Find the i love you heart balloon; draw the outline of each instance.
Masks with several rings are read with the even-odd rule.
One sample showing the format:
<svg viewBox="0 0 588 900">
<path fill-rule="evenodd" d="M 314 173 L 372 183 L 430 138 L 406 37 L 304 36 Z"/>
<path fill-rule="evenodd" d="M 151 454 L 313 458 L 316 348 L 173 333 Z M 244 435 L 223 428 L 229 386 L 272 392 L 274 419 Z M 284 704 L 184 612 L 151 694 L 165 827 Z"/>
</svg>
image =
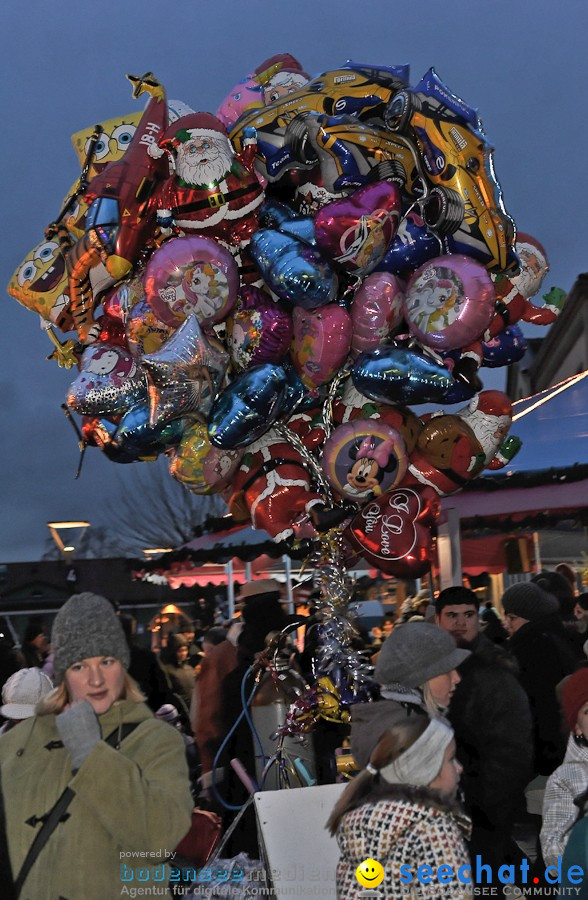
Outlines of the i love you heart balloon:
<svg viewBox="0 0 588 900">
<path fill-rule="evenodd" d="M 433 543 L 430 527 L 438 518 L 440 501 L 434 490 L 427 486 L 414 485 L 410 487 L 398 487 L 367 504 L 352 520 L 345 534 L 350 544 L 361 553 L 364 559 L 386 573 L 403 578 L 419 578 L 430 569 Z"/>
</svg>

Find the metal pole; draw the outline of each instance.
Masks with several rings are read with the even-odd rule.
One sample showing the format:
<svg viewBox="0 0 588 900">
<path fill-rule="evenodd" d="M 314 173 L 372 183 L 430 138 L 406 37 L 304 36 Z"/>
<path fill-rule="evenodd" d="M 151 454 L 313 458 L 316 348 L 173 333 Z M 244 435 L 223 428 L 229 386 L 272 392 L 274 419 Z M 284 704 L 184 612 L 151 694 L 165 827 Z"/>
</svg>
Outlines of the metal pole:
<svg viewBox="0 0 588 900">
<path fill-rule="evenodd" d="M 249 583 L 252 579 L 252 567 L 251 562 L 246 562 L 245 567 L 245 579 L 246 583 Z"/>
<path fill-rule="evenodd" d="M 283 555 L 282 558 L 285 570 L 287 593 L 288 611 L 291 615 L 294 613 L 294 602 L 291 575 L 291 558 L 287 555 Z"/>
<path fill-rule="evenodd" d="M 462 571 L 460 537 L 460 521 L 458 511 L 454 508 L 446 509 L 446 522 L 440 525 L 438 529 L 437 545 L 440 573 L 440 586 L 441 590 L 448 587 L 462 584 Z"/>
<path fill-rule="evenodd" d="M 533 531 L 534 557 L 536 572 L 540 572 L 542 569 L 542 565 L 540 547 L 540 539 L 538 531 Z"/>
<path fill-rule="evenodd" d="M 228 617 L 230 621 L 234 617 L 235 607 L 234 585 L 233 580 L 233 562 L 231 558 L 225 565 L 225 569 L 227 580 L 228 613 Z"/>
</svg>

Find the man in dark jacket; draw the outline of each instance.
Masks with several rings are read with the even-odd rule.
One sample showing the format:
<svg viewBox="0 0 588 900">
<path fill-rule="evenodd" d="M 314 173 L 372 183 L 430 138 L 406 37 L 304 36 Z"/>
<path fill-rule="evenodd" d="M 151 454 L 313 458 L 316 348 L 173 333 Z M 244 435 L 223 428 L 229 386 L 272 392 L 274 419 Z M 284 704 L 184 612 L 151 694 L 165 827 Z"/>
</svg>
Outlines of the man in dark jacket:
<svg viewBox="0 0 588 900">
<path fill-rule="evenodd" d="M 460 586 L 442 590 L 436 601 L 436 623 L 451 634 L 458 646 L 470 650 L 472 654 L 457 668 L 461 679 L 452 698 L 448 715 L 455 732 L 458 758 L 463 767 L 462 783 L 466 810 L 472 819 L 473 829 L 470 850 L 473 860 L 479 853 L 485 862 L 497 868 L 511 859 L 514 864 L 521 855 L 511 838 L 512 824 L 524 801 L 524 789 L 531 777 L 532 739 L 532 723 L 528 700 L 516 677 L 516 666 L 503 649 L 494 644 L 480 632 L 479 601 L 472 591 Z"/>
<path fill-rule="evenodd" d="M 565 638 L 557 599 L 532 581 L 513 585 L 503 594 L 502 603 L 505 614 L 506 627 L 510 635 L 506 646 L 516 659 L 519 667 L 519 680 L 528 696 L 533 719 L 535 754 L 535 774 L 550 775 L 563 761 L 565 750 L 565 739 L 556 691 L 556 687 L 562 679 L 574 671 L 576 660 Z"/>
</svg>

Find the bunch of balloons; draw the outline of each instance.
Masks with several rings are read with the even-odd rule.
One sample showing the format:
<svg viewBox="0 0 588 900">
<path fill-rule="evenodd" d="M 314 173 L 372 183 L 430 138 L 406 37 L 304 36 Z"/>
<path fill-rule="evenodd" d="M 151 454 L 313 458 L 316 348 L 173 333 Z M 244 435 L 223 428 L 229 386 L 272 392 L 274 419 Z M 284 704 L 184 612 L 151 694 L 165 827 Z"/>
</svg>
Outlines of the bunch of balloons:
<svg viewBox="0 0 588 900">
<path fill-rule="evenodd" d="M 489 146 L 476 111 L 451 92 L 432 69 L 412 88 L 407 67 L 348 64 L 311 79 L 294 58 L 285 53 L 264 62 L 231 91 L 215 115 L 169 100 L 153 73 L 129 77 L 135 97 L 148 94 L 145 112 L 108 121 L 73 136 L 83 171 L 44 237 L 14 273 L 8 292 L 44 319 L 58 364 L 80 370 L 67 392 L 67 407 L 80 416 L 83 439 L 120 464 L 168 456 L 171 475 L 196 494 L 223 493 L 235 518 L 267 530 L 276 541 L 312 539 L 338 528 L 347 560 L 357 556 L 398 577 L 419 577 L 429 570 L 441 496 L 457 491 L 484 469 L 504 466 L 521 443 L 509 435 L 512 403 L 503 392 L 482 390 L 481 367 L 508 365 L 526 352 L 518 320 L 550 325 L 560 311 L 562 296 L 552 291 L 542 306 L 532 304 L 548 266 L 545 250 L 534 237 L 518 233 L 505 209 Z M 467 403 L 459 412 L 419 415 L 410 408 L 425 403 L 447 405 Z M 76 334 L 61 342 L 54 329 Z"/>
</svg>

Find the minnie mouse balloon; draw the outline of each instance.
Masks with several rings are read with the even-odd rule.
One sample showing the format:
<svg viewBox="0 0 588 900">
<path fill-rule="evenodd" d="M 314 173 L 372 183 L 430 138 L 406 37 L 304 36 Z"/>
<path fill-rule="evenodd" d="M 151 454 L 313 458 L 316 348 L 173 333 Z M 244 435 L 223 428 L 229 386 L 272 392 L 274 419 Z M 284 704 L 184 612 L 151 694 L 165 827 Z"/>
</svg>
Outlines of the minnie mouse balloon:
<svg viewBox="0 0 588 900">
<path fill-rule="evenodd" d="M 315 219 L 315 231 L 317 244 L 326 257 L 349 272 L 364 276 L 374 269 L 382 259 L 396 233 L 398 227 L 402 202 L 401 193 L 396 185 L 385 181 L 381 181 L 359 189 L 349 196 L 325 205 L 317 213 Z"/>
<path fill-rule="evenodd" d="M 267 292 L 252 286 L 245 286 L 240 293 L 235 307 L 226 322 L 226 341 L 232 363 L 236 369 L 246 369 L 262 363 L 277 363 L 285 357 L 293 337 L 293 326 L 291 314 L 279 303 L 273 300 Z"/>
<path fill-rule="evenodd" d="M 357 419 L 334 429 L 323 448 L 322 461 L 323 470 L 332 487 L 347 498 L 362 505 L 368 500 L 381 495 L 397 485 L 403 478 L 407 468 L 407 454 L 403 438 L 396 430 L 385 423 L 370 419 Z"/>
<path fill-rule="evenodd" d="M 364 559 L 386 573 L 402 578 L 420 578 L 430 570 L 433 547 L 433 540 L 430 528 L 437 520 L 440 507 L 439 498 L 433 489 L 427 486 L 416 485 L 409 487 L 398 487 L 365 505 L 350 523 L 345 535 L 352 547 L 360 552 Z"/>
<path fill-rule="evenodd" d="M 230 252 L 211 238 L 192 235 L 167 241 L 159 248 L 148 263 L 143 280 L 146 298 L 159 320 L 168 325 L 177 327 L 190 314 L 195 314 L 202 327 L 207 328 L 224 319 L 235 302 L 239 285 L 238 268 Z"/>
<path fill-rule="evenodd" d="M 330 304 L 317 310 L 306 310 L 296 307 L 293 312 L 294 334 L 291 351 L 292 362 L 302 381 L 308 388 L 313 389 L 330 381 L 343 364 L 349 352 L 351 341 L 351 319 L 346 310 L 336 304 Z"/>
<path fill-rule="evenodd" d="M 131 406 L 147 399 L 147 381 L 144 371 L 126 348 L 110 343 L 97 343 L 85 350 L 81 360 L 81 372 L 71 385 L 67 395 L 67 405 L 80 414 L 99 417 L 124 414 Z"/>
<path fill-rule="evenodd" d="M 411 332 L 425 345 L 440 350 L 449 350 L 464 347 L 482 334 L 488 326 L 494 314 L 495 293 L 491 278 L 483 266 L 466 256 L 453 255 L 434 258 L 415 272 L 408 283 L 404 306 L 404 313 Z"/>
<path fill-rule="evenodd" d="M 358 353 L 374 349 L 383 344 L 403 320 L 403 292 L 399 281 L 394 275 L 384 272 L 368 275 L 355 293 L 351 311 L 353 334 L 352 332 L 351 348 Z"/>
</svg>

